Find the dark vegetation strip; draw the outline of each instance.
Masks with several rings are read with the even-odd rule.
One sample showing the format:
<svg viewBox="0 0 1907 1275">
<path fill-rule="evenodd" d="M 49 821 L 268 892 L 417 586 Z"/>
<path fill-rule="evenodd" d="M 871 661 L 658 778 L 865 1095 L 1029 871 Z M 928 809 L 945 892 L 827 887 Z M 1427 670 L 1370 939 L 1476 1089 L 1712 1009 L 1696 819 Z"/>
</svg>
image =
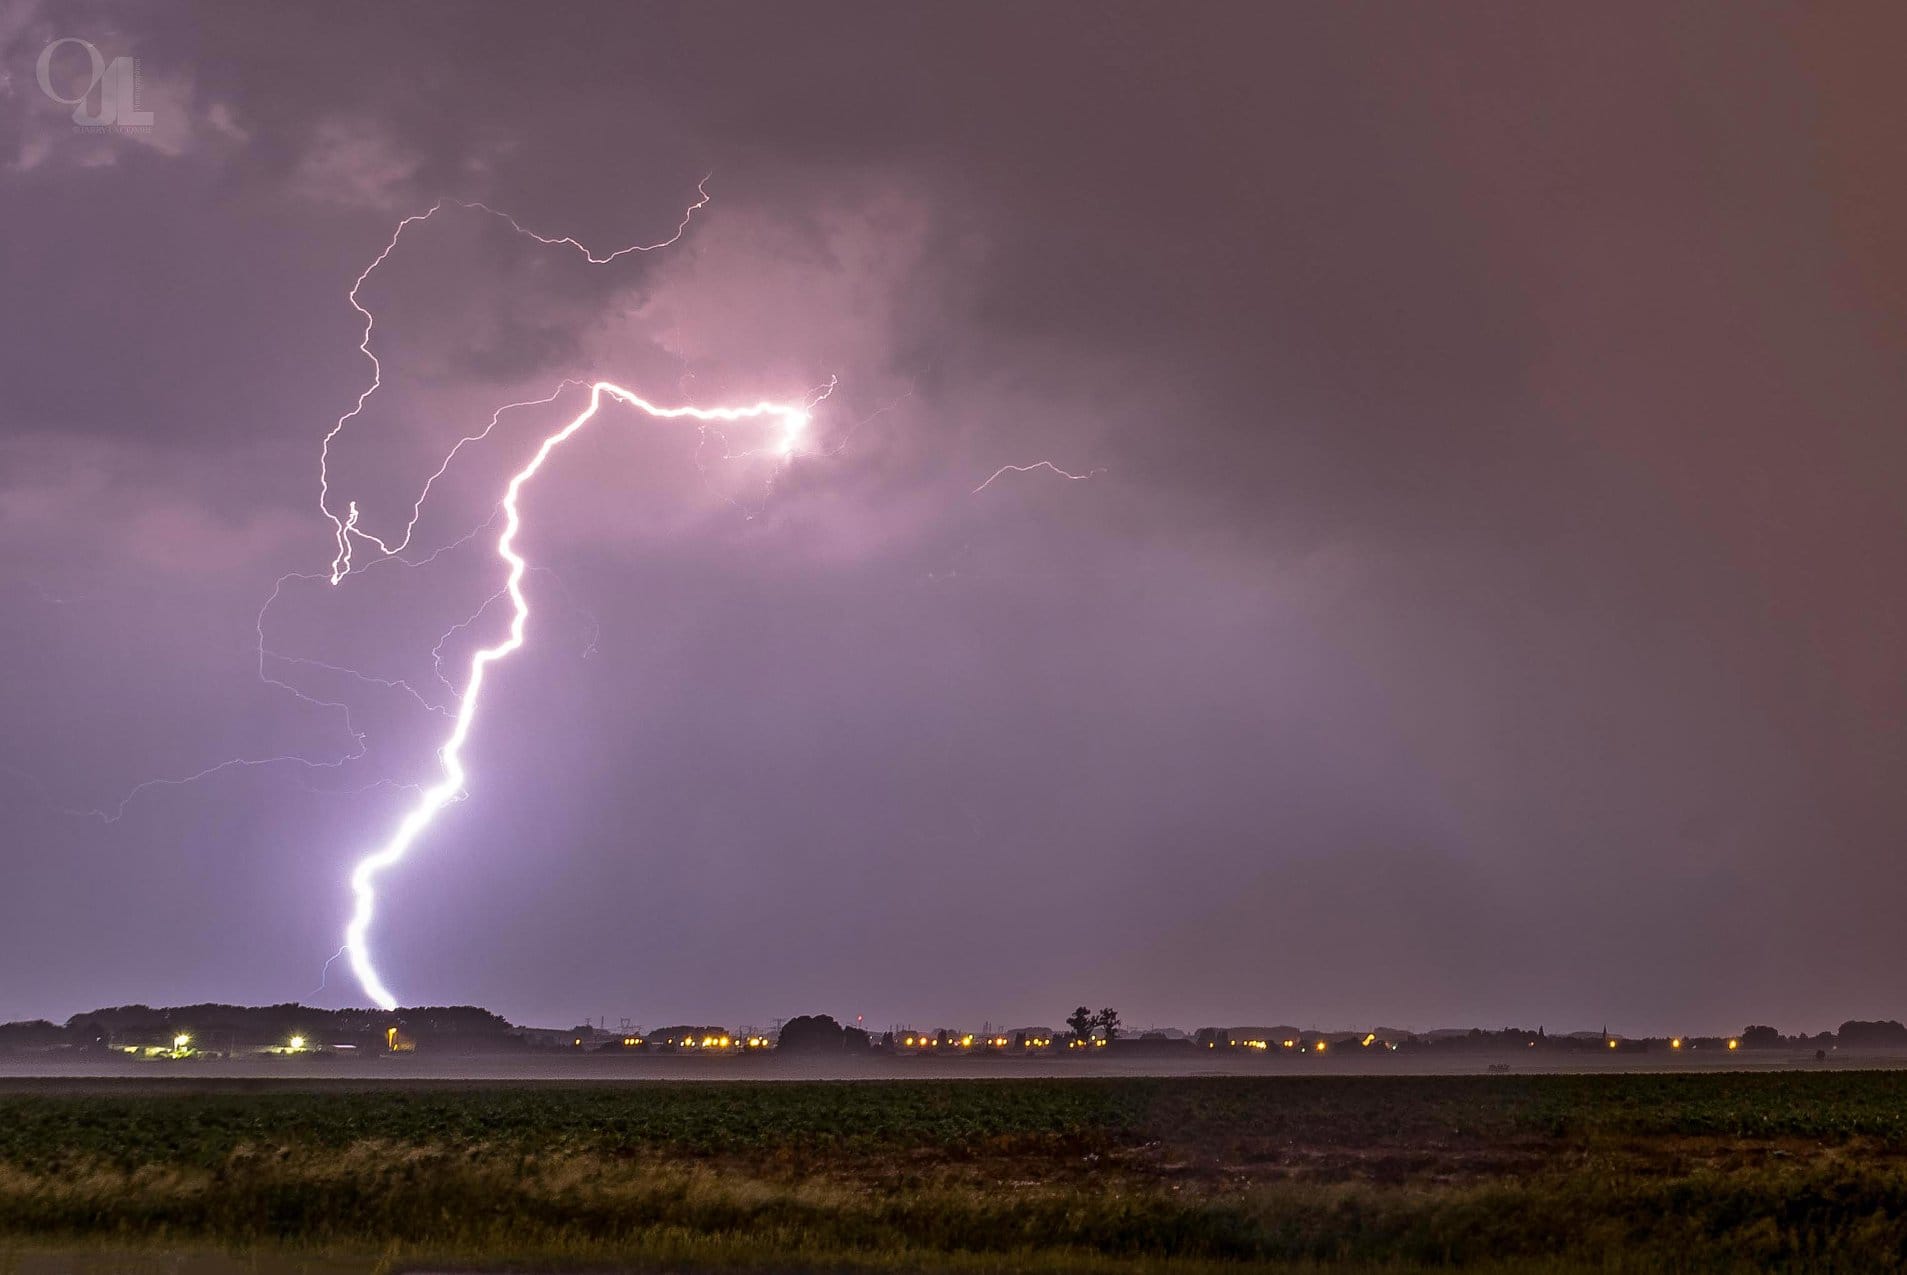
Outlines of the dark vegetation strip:
<svg viewBox="0 0 1907 1275">
<path fill-rule="evenodd" d="M 248 1143 L 338 1148 L 369 1139 L 418 1146 L 475 1145 L 514 1150 L 611 1151 L 636 1146 L 694 1152 L 911 1146 L 957 1152 L 1026 1138 L 1116 1145 L 1239 1137 L 1284 1139 L 1318 1146 L 1603 1135 L 1855 1138 L 1907 1145 L 1907 1072 L 1488 1077 L 1318 1077 L 769 1083 L 642 1083 L 625 1086 L 349 1090 L 0 1096 L 0 1162 L 25 1167 L 68 1156 L 118 1164 L 213 1165 Z"/>
<path fill-rule="evenodd" d="M 1885 1072 L 1533 1077 L 1316 1077 L 554 1086 L 9 1096 L 0 1099 L 0 1236 L 192 1243 L 341 1253 L 410 1254 L 419 1262 L 917 1268 L 948 1260 L 1018 1267 L 1171 1261 L 1536 1265 L 1555 1261 L 1617 1270 L 1907 1270 L 1907 1074 Z M 1303 1176 L 1304 1151 L 1351 1166 L 1373 1148 L 1412 1156 L 1407 1177 Z M 1500 1145 L 1517 1150 L 1507 1170 L 1470 1171 Z"/>
<path fill-rule="evenodd" d="M 718 1180 L 689 1172 L 623 1174 L 606 1165 L 560 1164 L 537 1167 L 392 1160 L 383 1164 L 260 1164 L 214 1178 L 84 1174 L 33 1189 L 0 1172 L 0 1216 L 9 1235 L 331 1253 L 435 1255 L 454 1264 L 644 1264 L 697 1251 L 723 1265 L 791 1269 L 872 1263 L 922 1270 L 936 1259 L 993 1255 L 1009 1270 L 1055 1257 L 1093 1263 L 1167 1259 L 1209 1263 L 1340 1262 L 1439 1267 L 1563 1259 L 1596 1269 L 1631 1271 L 1901 1271 L 1907 1248 L 1907 1173 L 1855 1167 L 1753 1171 L 1670 1180 L 1608 1173 L 1568 1175 L 1439 1191 L 1271 1186 L 1217 1196 L 1084 1188 L 980 1191 L 920 1184 L 898 1191 L 808 1191 L 783 1183 Z"/>
</svg>

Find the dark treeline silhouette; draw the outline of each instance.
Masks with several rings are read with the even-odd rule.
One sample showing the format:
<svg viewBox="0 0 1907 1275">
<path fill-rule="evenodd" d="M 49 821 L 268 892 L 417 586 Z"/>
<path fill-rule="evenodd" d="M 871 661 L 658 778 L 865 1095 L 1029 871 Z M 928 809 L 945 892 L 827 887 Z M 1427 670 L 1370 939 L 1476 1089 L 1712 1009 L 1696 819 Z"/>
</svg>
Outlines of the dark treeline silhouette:
<svg viewBox="0 0 1907 1275">
<path fill-rule="evenodd" d="M 466 1053 L 562 1048 L 604 1052 L 694 1053 L 783 1051 L 792 1054 L 1027 1052 L 1063 1051 L 1143 1053 L 1228 1050 L 1318 1054 L 1359 1048 L 1375 1052 L 1551 1050 L 1620 1052 L 1806 1049 L 1825 1059 L 1828 1050 L 1907 1052 L 1907 1026 L 1896 1020 L 1849 1020 L 1832 1032 L 1788 1036 L 1768 1024 L 1749 1025 L 1736 1037 L 1631 1038 L 1600 1031 L 1550 1035 L 1543 1028 L 1461 1029 L 1416 1033 L 1380 1028 L 1367 1032 L 1318 1032 L 1289 1027 L 1203 1027 L 1193 1035 L 1147 1031 L 1134 1038 L 1123 1031 L 1117 1010 L 1079 1007 L 1065 1020 L 1071 1034 L 1027 1031 L 987 1035 L 950 1031 L 886 1033 L 877 1038 L 822 1013 L 789 1018 L 774 1035 L 687 1024 L 644 1031 L 611 1032 L 586 1025 L 569 1031 L 524 1028 L 476 1006 L 325 1010 L 289 1003 L 262 1007 L 209 1004 L 157 1008 L 141 1004 L 110 1007 L 75 1015 L 63 1024 L 37 1020 L 0 1024 L 0 1054 L 162 1049 L 186 1037 L 195 1053 L 234 1053 L 284 1049 L 296 1042 L 302 1053 L 424 1047 L 435 1052 Z"/>
<path fill-rule="evenodd" d="M 295 1037 L 368 1046 L 385 1040 L 392 1027 L 412 1041 L 452 1042 L 499 1047 L 521 1043 L 517 1030 L 503 1017 L 475 1006 L 414 1007 L 391 1012 L 366 1009 L 323 1010 L 292 1003 L 259 1007 L 211 1003 L 157 1008 L 141 1004 L 103 1008 L 73 1016 L 62 1026 L 42 1021 L 0 1025 L 0 1050 L 64 1046 L 101 1049 L 113 1046 L 169 1045 L 179 1034 L 188 1034 L 194 1043 L 208 1049 L 251 1049 L 280 1046 Z"/>
</svg>

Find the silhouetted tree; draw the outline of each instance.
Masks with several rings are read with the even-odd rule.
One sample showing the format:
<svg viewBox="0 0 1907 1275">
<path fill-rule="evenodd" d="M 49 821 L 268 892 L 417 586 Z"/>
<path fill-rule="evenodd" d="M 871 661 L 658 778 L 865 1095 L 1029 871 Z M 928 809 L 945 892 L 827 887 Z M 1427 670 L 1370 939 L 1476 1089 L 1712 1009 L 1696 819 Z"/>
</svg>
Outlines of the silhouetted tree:
<svg viewBox="0 0 1907 1275">
<path fill-rule="evenodd" d="M 1098 1022 L 1097 1016 L 1085 1006 L 1081 1005 L 1066 1020 L 1067 1024 L 1072 1030 L 1074 1038 L 1081 1042 L 1089 1041 L 1094 1028 Z"/>
<path fill-rule="evenodd" d="M 1114 1009 L 1109 1007 L 1101 1010 L 1094 1020 L 1106 1040 L 1110 1043 L 1118 1037 L 1120 1030 L 1120 1018 L 1118 1012 Z"/>
<path fill-rule="evenodd" d="M 1841 1025 L 1837 1034 L 1837 1041 L 1842 1047 L 1867 1048 L 1898 1048 L 1907 1047 L 1907 1027 L 1894 1020 L 1870 1021 L 1851 1020 Z"/>
<path fill-rule="evenodd" d="M 776 1045 L 777 1051 L 802 1052 L 840 1052 L 844 1047 L 844 1028 L 829 1015 L 802 1015 L 788 1020 L 781 1028 Z"/>
<path fill-rule="evenodd" d="M 1751 1025 L 1744 1029 L 1739 1039 L 1744 1048 L 1771 1048 L 1780 1047 L 1784 1042 L 1780 1032 L 1774 1027 L 1763 1025 Z"/>
</svg>

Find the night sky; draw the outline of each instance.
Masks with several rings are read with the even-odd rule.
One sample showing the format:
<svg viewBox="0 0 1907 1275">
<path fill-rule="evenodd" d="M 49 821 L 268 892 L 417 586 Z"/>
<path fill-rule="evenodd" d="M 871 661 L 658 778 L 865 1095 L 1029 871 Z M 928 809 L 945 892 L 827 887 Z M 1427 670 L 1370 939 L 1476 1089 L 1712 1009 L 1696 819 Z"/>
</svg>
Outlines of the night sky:
<svg viewBox="0 0 1907 1275">
<path fill-rule="evenodd" d="M 1894 5 L 872 4 L 118 6 L 5 0 L 0 23 L 0 1019 L 137 1001 L 366 1003 L 341 963 L 313 996 L 347 915 L 349 866 L 391 830 L 445 733 L 431 649 L 502 581 L 485 535 L 424 565 L 286 582 L 266 619 L 262 684 L 254 617 L 283 573 L 325 573 L 334 545 L 318 504 L 318 441 L 370 380 L 347 290 L 405 216 L 460 198 L 602 250 L 671 236 L 705 175 L 710 199 L 676 245 L 599 266 L 455 207 L 412 229 L 366 286 L 385 386 L 335 444 L 332 484 L 379 534 L 396 530 L 443 453 L 502 404 L 602 376 L 673 403 L 789 398 L 839 378 L 793 461 L 724 456 L 759 444 L 606 409 L 524 496 L 529 646 L 495 671 L 467 755 L 471 788 L 385 881 L 374 946 L 405 1003 L 481 1003 L 520 1021 L 759 1022 L 806 1011 L 926 1025 L 1055 1023 L 1082 1000 L 1143 1024 L 1520 1025 L 1666 1033 L 1906 1015 L 1907 285 L 1907 12 Z M 517 411 L 460 455 L 423 510 L 413 561 L 484 524 L 508 475 L 580 402 Z M 150 128 L 81 128 L 39 85 L 41 50 L 62 36 L 135 61 Z M 494 607 L 443 643 L 447 675 L 508 618 Z M 63 45 L 49 65 L 55 88 L 88 79 L 84 51 Z M 291 757 L 135 793 L 228 759 Z"/>
</svg>

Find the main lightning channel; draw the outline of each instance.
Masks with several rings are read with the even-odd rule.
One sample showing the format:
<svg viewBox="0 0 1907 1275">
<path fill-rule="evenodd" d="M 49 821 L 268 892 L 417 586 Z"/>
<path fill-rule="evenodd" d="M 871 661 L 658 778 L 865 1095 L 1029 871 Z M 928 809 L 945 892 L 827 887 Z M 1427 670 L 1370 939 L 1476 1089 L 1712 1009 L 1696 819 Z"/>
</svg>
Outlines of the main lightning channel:
<svg viewBox="0 0 1907 1275">
<path fill-rule="evenodd" d="M 737 407 L 660 406 L 615 383 L 592 382 L 587 407 L 560 429 L 546 437 L 526 465 L 510 478 L 500 504 L 505 522 L 494 547 L 508 568 L 504 587 L 514 609 L 505 639 L 473 653 L 449 734 L 438 750 L 440 779 L 422 790 L 389 839 L 359 860 L 349 878 L 355 905 L 345 931 L 343 947 L 356 977 L 367 994 L 385 1010 L 395 1009 L 399 1002 L 380 976 L 369 946 L 369 931 L 376 912 L 378 877 L 401 861 L 442 809 L 464 796 L 467 774 L 461 753 L 475 722 L 488 669 L 523 646 L 531 609 L 521 584 L 530 567 L 515 545 L 522 524 L 518 497 L 556 449 L 595 417 L 606 395 L 657 420 L 689 419 L 703 424 L 765 419 L 780 422 L 782 432 L 775 451 L 785 457 L 793 453 L 810 421 L 813 402 L 760 402 Z"/>
</svg>

